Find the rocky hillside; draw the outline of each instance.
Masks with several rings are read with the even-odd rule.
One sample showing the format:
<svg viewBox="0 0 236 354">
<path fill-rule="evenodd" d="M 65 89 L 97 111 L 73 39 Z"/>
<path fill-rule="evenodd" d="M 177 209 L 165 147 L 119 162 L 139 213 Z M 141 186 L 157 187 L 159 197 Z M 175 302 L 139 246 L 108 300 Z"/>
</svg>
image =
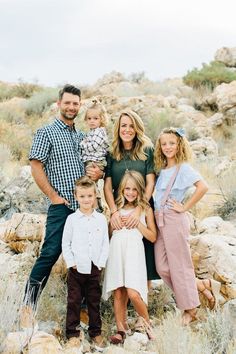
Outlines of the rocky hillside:
<svg viewBox="0 0 236 354">
<path fill-rule="evenodd" d="M 224 335 L 227 340 L 221 338 L 222 352 L 233 353 L 236 347 L 230 337 L 236 328 L 235 316 L 236 280 L 236 231 L 234 218 L 236 209 L 236 182 L 235 178 L 236 156 L 236 80 L 222 79 L 222 72 L 228 77 L 236 72 L 236 48 L 222 48 L 216 52 L 214 63 L 220 63 L 220 70 L 209 76 L 209 67 L 193 72 L 189 72 L 184 79 L 169 79 L 159 83 L 150 81 L 143 73 L 134 74 L 128 78 L 120 73 L 113 72 L 104 76 L 92 86 L 82 87 L 84 103 L 93 96 L 99 97 L 106 107 L 110 117 L 108 131 L 111 139 L 114 120 L 122 109 L 129 107 L 138 113 L 144 121 L 147 133 L 154 143 L 161 129 L 170 126 L 184 127 L 195 154 L 195 165 L 205 178 L 209 186 L 209 192 L 191 213 L 192 225 L 191 249 L 197 276 L 201 278 L 213 278 L 221 282 L 221 304 L 224 312 L 230 308 L 232 325 Z M 36 129 L 52 120 L 56 113 L 57 89 L 19 83 L 13 87 L 0 81 L 0 162 L 1 166 L 0 211 L 0 300 L 2 305 L 0 311 L 0 339 L 5 341 L 2 349 L 5 353 L 18 352 L 28 345 L 29 353 L 47 352 L 40 348 L 44 336 L 51 347 L 49 353 L 73 353 L 64 348 L 65 296 L 65 266 L 61 258 L 54 267 L 52 279 L 45 290 L 37 316 L 41 328 L 30 340 L 25 332 L 19 331 L 19 317 L 18 312 L 21 305 L 25 280 L 38 253 L 44 236 L 45 214 L 47 206 L 44 196 L 40 192 L 32 179 L 27 158 L 33 135 Z M 158 302 L 158 296 L 163 295 L 163 285 L 158 285 L 150 302 L 151 314 L 155 323 L 159 325 L 158 334 L 164 336 L 164 329 L 170 324 L 170 317 L 160 323 L 162 317 L 169 313 L 173 316 L 173 303 L 168 295 Z M 174 353 L 167 350 L 166 343 L 149 345 L 144 339 L 129 338 L 126 346 L 117 353 L 143 353 Z M 114 321 L 110 304 L 103 303 L 103 315 L 106 321 L 105 331 L 110 334 Z M 219 331 L 225 317 L 213 317 L 204 317 L 205 332 L 210 329 L 206 326 L 212 321 Z M 214 352 L 210 343 L 203 341 L 200 326 L 197 330 L 199 335 L 198 342 L 205 343 L 205 347 L 199 347 L 197 352 L 206 353 Z M 186 86 L 191 73 L 191 84 L 201 77 L 201 85 Z M 83 130 L 83 108 L 76 122 Z M 87 353 L 91 350 L 89 343 L 85 341 Z M 107 353 L 116 353 L 115 348 L 108 349 Z M 189 331 L 189 338 L 197 335 Z M 191 346 L 195 345 L 195 336 Z M 211 84 L 204 84 L 210 80 Z"/>
</svg>

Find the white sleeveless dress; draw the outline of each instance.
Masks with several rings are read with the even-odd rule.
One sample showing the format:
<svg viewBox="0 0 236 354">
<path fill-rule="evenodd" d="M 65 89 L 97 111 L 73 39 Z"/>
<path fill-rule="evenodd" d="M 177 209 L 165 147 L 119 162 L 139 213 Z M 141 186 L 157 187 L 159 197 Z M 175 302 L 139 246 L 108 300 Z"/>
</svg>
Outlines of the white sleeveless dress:
<svg viewBox="0 0 236 354">
<path fill-rule="evenodd" d="M 109 255 L 105 271 L 102 296 L 106 301 L 114 290 L 120 287 L 130 288 L 136 290 L 141 296 L 144 302 L 147 304 L 147 296 L 148 292 L 147 283 L 147 275 L 144 246 L 142 240 L 143 236 L 137 228 L 127 230 L 124 228 L 120 230 L 114 230 L 112 236 L 110 244 Z M 133 209 L 120 209 L 120 215 L 126 215 L 133 211 Z M 140 220 L 146 226 L 145 213 L 141 213 Z"/>
</svg>

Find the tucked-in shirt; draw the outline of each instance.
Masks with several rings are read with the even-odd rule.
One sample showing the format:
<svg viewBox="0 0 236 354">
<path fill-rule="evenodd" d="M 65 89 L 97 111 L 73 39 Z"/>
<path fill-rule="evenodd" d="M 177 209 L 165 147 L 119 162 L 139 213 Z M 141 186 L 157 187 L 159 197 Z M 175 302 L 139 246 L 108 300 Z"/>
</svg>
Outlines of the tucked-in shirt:
<svg viewBox="0 0 236 354">
<path fill-rule="evenodd" d="M 47 176 L 48 180 L 51 185 L 60 196 L 66 199 L 70 202 L 70 208 L 76 210 L 78 206 L 73 194 L 75 180 L 79 178 L 85 174 L 84 167 L 81 157 L 80 143 L 83 138 L 84 134 L 80 131 L 75 130 L 74 125 L 72 128 L 59 119 L 55 119 L 53 123 L 37 130 L 36 134 L 35 134 L 29 158 L 31 160 L 38 160 L 43 163 L 45 172 Z"/>
<path fill-rule="evenodd" d="M 189 188 L 193 186 L 196 182 L 203 179 L 201 175 L 188 163 L 182 163 L 176 178 L 169 195 L 168 199 L 174 199 L 181 203 L 184 199 Z M 172 167 L 167 169 L 162 169 L 156 183 L 154 193 L 154 202 L 155 210 L 159 210 L 161 205 L 161 201 L 163 197 L 172 176 L 175 171 L 176 165 Z M 168 202 L 165 206 L 165 208 L 168 208 Z"/>
<path fill-rule="evenodd" d="M 87 274 L 91 273 L 92 262 L 99 268 L 105 267 L 109 252 L 109 242 L 107 221 L 104 215 L 95 211 L 95 209 L 91 215 L 85 215 L 78 209 L 76 212 L 68 216 L 64 228 L 62 242 L 62 253 L 68 268 L 76 266 L 79 273 Z"/>
<path fill-rule="evenodd" d="M 119 162 L 111 156 L 113 155 L 108 155 L 107 162 L 106 172 L 105 177 L 111 177 L 112 181 L 112 186 L 115 200 L 117 197 L 118 189 L 122 178 L 126 170 L 134 170 L 141 173 L 145 181 L 146 179 L 146 175 L 154 173 L 153 150 L 152 148 L 146 148 L 145 151 L 147 158 L 146 160 L 131 160 L 128 150 L 124 155 L 125 155 Z"/>
<path fill-rule="evenodd" d="M 82 158 L 83 162 L 89 161 L 93 161 L 96 162 L 105 160 L 108 148 L 109 147 L 107 134 L 105 128 L 103 127 L 97 127 L 99 128 L 92 129 L 86 134 L 84 138 L 80 144 L 82 151 Z"/>
</svg>

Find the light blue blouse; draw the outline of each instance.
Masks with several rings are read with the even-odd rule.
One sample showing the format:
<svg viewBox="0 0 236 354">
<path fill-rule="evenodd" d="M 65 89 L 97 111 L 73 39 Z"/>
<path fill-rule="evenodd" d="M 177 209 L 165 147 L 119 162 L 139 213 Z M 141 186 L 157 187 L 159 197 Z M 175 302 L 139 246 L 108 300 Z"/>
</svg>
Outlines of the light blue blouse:
<svg viewBox="0 0 236 354">
<path fill-rule="evenodd" d="M 198 181 L 203 179 L 201 175 L 188 163 L 182 163 L 181 165 L 173 186 L 169 195 L 169 199 L 174 199 L 179 202 L 181 202 L 184 200 L 187 190 L 195 184 Z M 154 202 L 155 210 L 159 210 L 161 205 L 161 201 L 163 197 L 164 193 L 175 170 L 176 166 L 166 169 L 162 169 L 156 183 L 153 198 L 154 196 Z M 168 205 L 165 206 L 168 208 Z"/>
</svg>

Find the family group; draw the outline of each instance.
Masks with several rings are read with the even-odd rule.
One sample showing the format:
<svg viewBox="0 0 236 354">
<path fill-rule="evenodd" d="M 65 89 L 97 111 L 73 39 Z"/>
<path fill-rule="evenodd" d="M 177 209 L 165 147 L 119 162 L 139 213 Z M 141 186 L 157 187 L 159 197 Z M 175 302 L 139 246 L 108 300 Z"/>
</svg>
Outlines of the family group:
<svg viewBox="0 0 236 354">
<path fill-rule="evenodd" d="M 106 301 L 112 294 L 114 299 L 114 310 L 117 332 L 108 339 L 114 344 L 123 343 L 129 330 L 127 322 L 127 305 L 130 300 L 138 315 L 136 329 L 144 329 L 151 341 L 155 338 L 148 312 L 148 293 L 152 280 L 161 278 L 173 291 L 177 307 L 182 311 L 182 324 L 187 325 L 196 319 L 200 291 L 205 296 L 211 309 L 217 307 L 217 293 L 220 284 L 211 279 L 196 279 L 190 252 L 189 239 L 190 228 L 187 212 L 204 196 L 208 188 L 202 177 L 190 164 L 192 152 L 183 129 L 170 127 L 161 131 L 154 147 L 152 142 L 145 133 L 143 121 L 137 113 L 129 109 L 122 111 L 116 120 L 112 137 L 112 142 L 109 146 L 106 129 L 107 113 L 100 100 L 94 99 L 85 107 L 84 118 L 88 128 L 88 134 L 75 129 L 74 122 L 81 108 L 81 92 L 76 86 L 66 85 L 60 90 L 58 101 L 59 113 L 53 123 L 39 129 L 35 135 L 29 157 L 33 176 L 38 186 L 48 199 L 49 205 L 47 216 L 45 237 L 41 252 L 31 271 L 26 287 L 24 302 L 26 311 L 34 310 L 54 264 L 62 253 L 68 269 L 67 285 L 68 289 L 66 324 L 66 335 L 69 341 L 80 342 L 80 313 L 82 301 L 85 297 L 89 316 L 88 333 L 96 349 L 102 351 L 105 345 L 101 330 L 100 301 L 102 296 Z M 104 196 L 110 212 L 109 223 L 102 211 L 101 201 L 97 194 L 97 180 L 104 178 Z M 186 192 L 195 185 L 195 189 L 190 198 L 186 199 Z M 103 283 L 101 287 L 101 270 L 105 268 Z"/>
</svg>

